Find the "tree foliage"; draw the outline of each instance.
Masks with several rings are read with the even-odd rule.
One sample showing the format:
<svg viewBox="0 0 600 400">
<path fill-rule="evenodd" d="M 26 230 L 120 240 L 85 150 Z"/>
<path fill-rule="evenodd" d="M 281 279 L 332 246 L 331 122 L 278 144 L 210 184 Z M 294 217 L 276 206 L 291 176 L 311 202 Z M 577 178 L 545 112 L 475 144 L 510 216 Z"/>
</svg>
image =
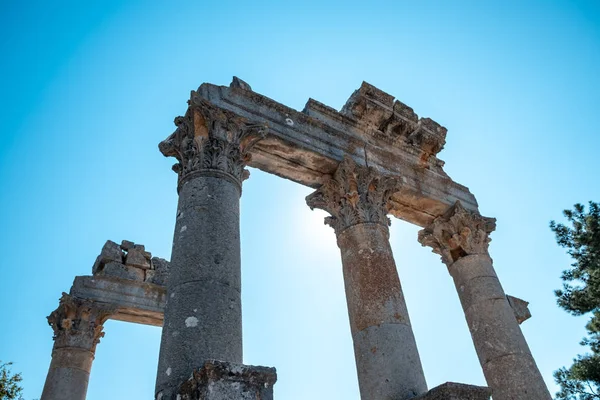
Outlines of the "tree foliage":
<svg viewBox="0 0 600 400">
<path fill-rule="evenodd" d="M 563 288 L 555 291 L 559 306 L 574 315 L 582 315 L 592 313 L 591 319 L 586 326 L 588 336 L 582 340 L 581 345 L 589 347 L 590 353 L 576 356 L 571 367 L 558 369 L 554 374 L 555 379 L 561 389 L 557 394 L 557 399 L 566 400 L 600 400 L 600 207 L 598 203 L 590 202 L 588 212 L 582 204 L 575 204 L 573 210 L 565 210 L 563 213 L 569 224 L 557 224 L 554 220 L 550 224 L 550 228 L 555 234 L 558 245 L 565 248 L 574 261 L 569 268 L 562 272 Z"/>
<path fill-rule="evenodd" d="M 22 377 L 20 373 L 12 373 L 9 367 L 13 364 L 11 362 L 3 363 L 0 360 L 0 400 L 14 400 L 21 399 L 22 388 L 19 383 L 22 381 Z"/>
</svg>

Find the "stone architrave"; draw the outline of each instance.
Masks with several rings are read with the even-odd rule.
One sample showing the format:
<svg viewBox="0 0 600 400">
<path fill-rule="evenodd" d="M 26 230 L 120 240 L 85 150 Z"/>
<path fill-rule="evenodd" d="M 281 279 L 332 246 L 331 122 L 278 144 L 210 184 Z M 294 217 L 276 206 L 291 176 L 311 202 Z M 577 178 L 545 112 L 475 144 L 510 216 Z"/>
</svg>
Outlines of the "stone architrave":
<svg viewBox="0 0 600 400">
<path fill-rule="evenodd" d="M 214 106 L 209 102 L 193 95 L 186 114 L 175 119 L 176 131 L 158 146 L 164 156 L 177 158 L 173 170 L 178 173 L 178 189 L 179 197 L 169 276 L 167 283 L 167 296 L 156 384 L 156 399 L 175 399 L 180 385 L 189 377 L 194 368 L 210 359 L 242 363 L 242 334 L 239 205 L 243 181 L 249 175 L 245 167 L 250 158 L 248 151 L 265 133 L 265 126 L 248 125 L 243 118 Z"/>
<path fill-rule="evenodd" d="M 465 210 L 458 201 L 445 215 L 439 217 L 429 226 L 419 232 L 419 242 L 424 246 L 432 246 L 433 252 L 440 255 L 454 281 L 482 369 L 494 400 L 550 400 L 551 397 L 519 326 L 518 322 L 493 267 L 492 260 L 488 252 L 489 235 L 495 228 L 495 219 L 483 217 L 476 213 Z"/>
<path fill-rule="evenodd" d="M 63 293 L 58 308 L 49 315 L 48 320 L 54 331 L 54 343 L 51 362 L 42 394 L 41 400 L 85 400 L 90 373 L 95 353 L 96 346 L 104 335 L 103 330 L 103 324 L 109 317 L 114 310 L 98 303 L 80 299 Z"/>
<path fill-rule="evenodd" d="M 427 387 L 399 278 L 389 241 L 389 220 L 387 216 L 390 196 L 400 187 L 396 179 L 382 176 L 372 168 L 359 166 L 349 158 L 345 158 L 332 177 L 327 177 L 319 189 L 307 197 L 307 204 L 312 208 L 323 209 L 332 215 L 324 220 L 334 228 L 341 253 L 347 303 L 361 398 L 372 400 L 396 399 L 401 400 L 410 399 L 427 391 Z"/>
</svg>

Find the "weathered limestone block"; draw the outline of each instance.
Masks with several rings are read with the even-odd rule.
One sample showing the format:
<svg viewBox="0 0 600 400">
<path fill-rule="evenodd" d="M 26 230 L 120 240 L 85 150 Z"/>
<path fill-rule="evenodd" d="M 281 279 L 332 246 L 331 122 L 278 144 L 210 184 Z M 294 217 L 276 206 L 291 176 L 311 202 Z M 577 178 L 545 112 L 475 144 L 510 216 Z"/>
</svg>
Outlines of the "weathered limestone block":
<svg viewBox="0 0 600 400">
<path fill-rule="evenodd" d="M 63 293 L 59 306 L 48 318 L 48 322 L 54 331 L 54 343 L 51 362 L 41 398 L 43 400 L 85 400 L 91 368 L 97 344 L 104 335 L 103 330 L 104 323 L 115 310 L 109 305 L 80 299 Z"/>
<path fill-rule="evenodd" d="M 142 269 L 150 269 L 151 265 L 150 266 L 150 261 L 151 257 L 147 257 L 144 253 L 148 253 L 143 250 L 134 248 L 135 249 L 130 249 L 125 257 L 125 263 L 126 265 Z"/>
<path fill-rule="evenodd" d="M 100 255 L 97 259 L 93 267 L 92 271 L 95 276 L 108 276 L 122 279 L 126 279 L 154 283 L 161 285 L 165 285 L 168 272 L 168 263 L 166 260 L 155 258 L 156 263 L 154 263 L 150 252 L 146 251 L 144 245 L 136 244 L 133 241 L 123 240 L 120 246 L 109 240 L 105 244 Z"/>
<path fill-rule="evenodd" d="M 118 278 L 112 276 L 97 275 L 93 276 L 76 276 L 70 291 L 71 296 L 92 302 L 108 305 L 114 309 L 114 313 L 110 315 L 110 319 L 155 326 L 162 326 L 166 301 L 166 287 L 150 283 Z"/>
<path fill-rule="evenodd" d="M 123 253 L 119 245 L 109 240 L 104 244 L 101 253 L 97 258 L 93 266 L 92 270 L 93 274 L 99 271 L 103 268 L 105 264 L 112 262 L 121 263 L 123 262 Z"/>
<path fill-rule="evenodd" d="M 170 263 L 166 260 L 158 257 L 153 257 L 151 260 L 152 269 L 146 271 L 146 282 L 147 282 L 162 286 L 166 286 L 169 270 Z"/>
<path fill-rule="evenodd" d="M 144 281 L 145 277 L 144 270 L 139 268 L 115 262 L 111 262 L 104 265 L 102 269 L 95 274 L 98 275 L 111 276 L 119 278 L 140 281 Z"/>
<path fill-rule="evenodd" d="M 426 393 L 413 399 L 416 400 L 490 400 L 491 392 L 490 388 L 450 382 L 447 382 L 430 390 Z"/>
<path fill-rule="evenodd" d="M 529 302 L 513 296 L 507 295 L 507 299 L 510 305 L 513 310 L 518 323 L 521 324 L 532 316 L 530 311 L 528 307 Z"/>
<path fill-rule="evenodd" d="M 551 396 L 537 367 L 517 321 L 514 308 L 510 305 L 494 269 L 488 250 L 490 233 L 495 229 L 495 220 L 466 210 L 458 202 L 442 216 L 436 218 L 432 224 L 419 232 L 419 243 L 432 247 L 433 252 L 440 255 L 454 281 L 482 369 L 488 385 L 492 390 L 494 400 L 550 400 Z"/>
<path fill-rule="evenodd" d="M 372 400 L 385 400 L 389 399 L 408 400 L 426 391 L 427 387 L 407 309 L 389 241 L 389 220 L 387 216 L 390 198 L 400 185 L 398 180 L 383 176 L 371 168 L 356 165 L 350 158 L 345 158 L 332 177 L 325 179 L 323 185 L 306 199 L 309 207 L 322 209 L 332 214 L 324 220 L 334 228 L 341 253 L 345 288 L 361 398 Z"/>
<path fill-rule="evenodd" d="M 273 386 L 277 379 L 276 368 L 260 367 L 212 360 L 206 362 L 199 371 L 194 371 L 191 378 L 182 384 L 177 399 L 186 400 L 273 400 Z"/>
</svg>

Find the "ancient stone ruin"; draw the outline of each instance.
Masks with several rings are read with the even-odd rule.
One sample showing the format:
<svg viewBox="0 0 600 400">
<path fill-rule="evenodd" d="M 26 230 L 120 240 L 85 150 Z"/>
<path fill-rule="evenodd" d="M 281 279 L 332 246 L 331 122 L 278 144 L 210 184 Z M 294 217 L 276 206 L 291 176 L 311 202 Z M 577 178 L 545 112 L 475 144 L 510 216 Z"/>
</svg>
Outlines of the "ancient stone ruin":
<svg viewBox="0 0 600 400">
<path fill-rule="evenodd" d="M 205 83 L 192 93 L 186 114 L 175 119 L 176 131 L 158 146 L 163 155 L 176 158 L 178 202 L 171 262 L 152 256 L 141 244 L 106 242 L 93 267 L 91 276 L 77 276 L 69 293 L 63 293 L 58 308 L 47 318 L 54 331 L 54 348 L 42 400 L 84 400 L 93 358 L 107 318 L 163 327 L 155 394 L 155 400 L 272 399 L 276 375 L 274 368 L 243 365 L 240 283 L 241 266 L 240 253 L 239 202 L 248 165 L 316 189 L 306 200 L 308 207 L 323 209 L 331 215 L 324 220 L 335 232 L 340 250 L 360 393 L 362 400 L 454 399 L 459 400 L 551 400 L 549 393 L 518 324 L 530 317 L 527 302 L 505 294 L 494 269 L 488 247 L 496 219 L 480 216 L 475 198 L 466 187 L 454 182 L 443 170 L 444 163 L 436 156 L 445 144 L 447 130 L 429 118 L 420 118 L 410 107 L 364 82 L 339 112 L 311 98 L 300 113 L 253 91 L 248 84 L 235 77 L 229 88 Z M 389 240 L 389 214 L 422 227 L 417 240 L 440 256 L 455 283 L 488 388 L 450 382 L 428 390 Z"/>
</svg>

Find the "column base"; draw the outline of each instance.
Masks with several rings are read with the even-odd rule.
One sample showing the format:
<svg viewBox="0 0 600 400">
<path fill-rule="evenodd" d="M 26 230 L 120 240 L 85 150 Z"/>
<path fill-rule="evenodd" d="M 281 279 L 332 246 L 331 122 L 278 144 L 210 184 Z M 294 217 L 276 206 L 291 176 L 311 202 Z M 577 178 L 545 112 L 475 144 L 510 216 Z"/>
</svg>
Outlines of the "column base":
<svg viewBox="0 0 600 400">
<path fill-rule="evenodd" d="M 491 391 L 489 388 L 485 387 L 463 384 L 451 382 L 447 382 L 432 389 L 426 393 L 413 399 L 416 400 L 489 400 L 491 395 Z"/>
<path fill-rule="evenodd" d="M 275 368 L 247 365 L 214 360 L 209 360 L 198 370 L 193 372 L 192 377 L 181 385 L 178 398 L 182 400 L 253 400 L 257 399 L 266 400 L 273 400 L 273 386 L 277 379 Z"/>
</svg>

